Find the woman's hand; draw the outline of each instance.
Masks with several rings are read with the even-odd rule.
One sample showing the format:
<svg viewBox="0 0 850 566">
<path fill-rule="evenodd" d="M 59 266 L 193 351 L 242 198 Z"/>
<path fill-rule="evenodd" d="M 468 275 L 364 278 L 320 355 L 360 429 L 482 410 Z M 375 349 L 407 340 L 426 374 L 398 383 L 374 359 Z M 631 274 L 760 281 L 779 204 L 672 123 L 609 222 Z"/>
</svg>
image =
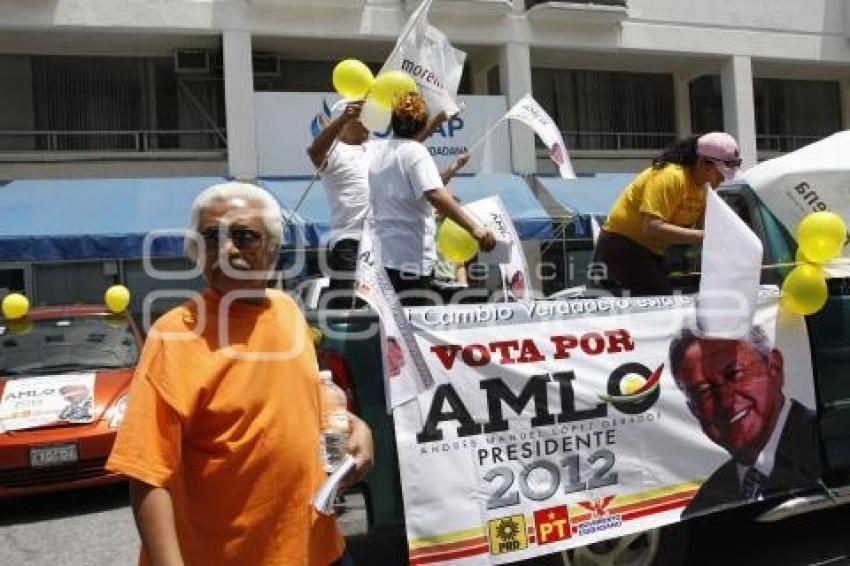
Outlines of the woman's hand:
<svg viewBox="0 0 850 566">
<path fill-rule="evenodd" d="M 359 118 L 365 101 L 364 99 L 352 101 L 346 104 L 345 108 L 341 116 L 341 119 L 346 122 Z"/>
<path fill-rule="evenodd" d="M 479 226 L 473 231 L 472 235 L 477 241 L 481 250 L 487 252 L 492 250 L 495 246 L 495 236 L 492 230 Z"/>
</svg>

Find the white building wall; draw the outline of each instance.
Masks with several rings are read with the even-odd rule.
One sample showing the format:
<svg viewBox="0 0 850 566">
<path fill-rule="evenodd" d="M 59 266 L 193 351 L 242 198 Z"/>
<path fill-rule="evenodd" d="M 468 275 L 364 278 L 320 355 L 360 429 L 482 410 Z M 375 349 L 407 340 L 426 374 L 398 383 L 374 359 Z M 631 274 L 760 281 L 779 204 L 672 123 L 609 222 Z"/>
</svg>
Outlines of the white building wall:
<svg viewBox="0 0 850 566">
<path fill-rule="evenodd" d="M 687 86 L 691 78 L 707 73 L 723 75 L 727 127 L 742 137 L 742 149 L 748 162 L 756 160 L 751 78 L 768 65 L 771 73 L 794 77 L 796 68 L 823 68 L 823 76 L 842 82 L 843 125 L 849 125 L 850 13 L 847 0 L 629 0 L 627 9 L 578 4 L 538 5 L 526 11 L 524 0 L 435 0 L 429 19 L 470 55 L 474 89 L 481 94 L 486 86 L 486 70 L 498 63 L 503 93 L 510 103 L 530 89 L 530 68 L 543 64 L 563 68 L 593 68 L 597 64 L 611 70 L 668 72 L 676 76 L 677 134 L 684 135 L 689 131 Z M 256 45 L 259 38 L 298 58 L 314 58 L 332 61 L 350 56 L 379 61 L 390 49 L 416 0 L 161 0 L 123 0 L 119 10 L 113 0 L 55 0 L 48 2 L 5 0 L 0 3 L 0 53 L 39 53 L 168 52 L 179 45 L 216 45 L 223 32 L 243 34 L 225 36 L 224 45 L 242 44 L 238 60 L 245 61 L 245 45 Z M 247 120 L 253 111 L 245 105 L 247 77 L 243 65 L 230 65 L 226 86 L 230 144 L 229 171 L 235 175 L 249 175 L 257 154 Z M 536 167 L 531 135 L 518 129 L 512 136 L 514 169 L 523 172 Z M 644 155 L 580 155 L 576 161 L 601 170 L 619 169 L 646 159 Z M 749 73 L 744 72 L 744 61 L 749 61 Z"/>
</svg>

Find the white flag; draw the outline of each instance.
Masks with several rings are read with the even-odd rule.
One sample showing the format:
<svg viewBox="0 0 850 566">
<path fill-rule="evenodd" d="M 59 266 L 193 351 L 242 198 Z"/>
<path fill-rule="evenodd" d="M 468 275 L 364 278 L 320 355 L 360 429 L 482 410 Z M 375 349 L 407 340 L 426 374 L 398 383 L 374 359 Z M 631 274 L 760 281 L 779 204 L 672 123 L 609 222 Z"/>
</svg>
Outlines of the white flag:
<svg viewBox="0 0 850 566">
<path fill-rule="evenodd" d="M 372 220 L 368 218 L 361 233 L 356 273 L 357 295 L 365 301 L 377 312 L 380 322 L 380 334 L 387 406 L 388 414 L 395 407 L 412 399 L 422 392 L 434 386 L 435 381 L 417 345 L 404 312 L 380 259 L 380 242 L 373 238 Z"/>
<path fill-rule="evenodd" d="M 528 301 L 533 299 L 532 291 L 529 287 L 531 281 L 525 255 L 514 225 L 499 196 L 492 196 L 465 205 L 463 209 L 469 213 L 483 225 L 493 231 L 496 241 L 496 246 L 492 252 L 480 252 L 478 261 L 485 264 L 499 264 L 502 279 L 504 296 L 505 300 Z"/>
<path fill-rule="evenodd" d="M 456 101 L 457 92 L 463 69 L 466 53 L 454 48 L 442 32 L 428 23 L 427 13 L 432 0 L 424 0 L 413 13 L 404 28 L 391 54 L 380 71 L 401 70 L 411 75 L 424 98 L 432 116 L 444 111 L 450 117 L 461 111 Z"/>
<path fill-rule="evenodd" d="M 703 334 L 709 338 L 738 339 L 745 337 L 749 332 L 755 311 L 760 279 L 763 248 L 757 236 L 715 192 L 707 187 L 707 203 L 705 219 L 705 235 L 702 251 L 702 270 L 696 312 L 699 327 Z"/>
<path fill-rule="evenodd" d="M 526 94 L 506 113 L 505 118 L 514 119 L 526 124 L 534 130 L 537 135 L 549 150 L 551 159 L 557 166 L 561 177 L 565 179 L 575 178 L 575 174 L 558 126 L 540 105 L 532 98 L 530 94 Z"/>
</svg>

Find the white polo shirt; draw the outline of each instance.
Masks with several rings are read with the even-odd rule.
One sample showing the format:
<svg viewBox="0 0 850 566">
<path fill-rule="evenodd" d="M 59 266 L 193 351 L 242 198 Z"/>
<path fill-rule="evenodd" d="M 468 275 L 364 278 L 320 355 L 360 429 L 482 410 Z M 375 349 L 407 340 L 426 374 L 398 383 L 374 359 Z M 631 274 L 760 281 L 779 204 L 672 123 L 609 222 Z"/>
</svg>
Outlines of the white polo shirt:
<svg viewBox="0 0 850 566">
<path fill-rule="evenodd" d="M 332 232 L 327 245 L 330 249 L 337 241 L 344 238 L 359 239 L 363 222 L 368 212 L 369 200 L 368 168 L 375 141 L 368 141 L 360 145 L 350 145 L 340 141 L 330 150 L 325 168 L 319 173 L 325 187 L 331 213 L 330 226 Z"/>
<path fill-rule="evenodd" d="M 417 141 L 393 138 L 389 140 L 376 141 L 369 171 L 369 183 L 375 223 L 375 234 L 380 243 L 382 260 L 385 267 L 417 275 L 430 275 L 436 257 L 434 209 L 425 197 L 425 193 L 443 186 L 439 171 L 426 147 Z"/>
</svg>

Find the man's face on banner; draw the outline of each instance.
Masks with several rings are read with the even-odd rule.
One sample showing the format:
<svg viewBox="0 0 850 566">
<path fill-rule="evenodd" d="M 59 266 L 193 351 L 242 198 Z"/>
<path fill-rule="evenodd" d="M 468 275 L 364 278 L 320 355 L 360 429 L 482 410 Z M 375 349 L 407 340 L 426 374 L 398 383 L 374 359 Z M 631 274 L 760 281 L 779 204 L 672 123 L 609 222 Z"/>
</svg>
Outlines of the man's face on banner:
<svg viewBox="0 0 850 566">
<path fill-rule="evenodd" d="M 748 464 L 753 462 L 768 440 L 777 420 L 782 404 L 783 361 L 780 351 L 772 349 L 767 360 L 746 340 L 702 340 L 696 339 L 685 351 L 677 378 L 687 397 L 690 409 L 698 419 L 704 432 L 711 440 L 728 450 L 735 460 Z"/>
<path fill-rule="evenodd" d="M 398 376 L 401 372 L 402 367 L 405 363 L 404 354 L 400 344 L 393 338 L 389 337 L 386 344 L 386 352 L 387 372 L 390 378 Z"/>
</svg>

